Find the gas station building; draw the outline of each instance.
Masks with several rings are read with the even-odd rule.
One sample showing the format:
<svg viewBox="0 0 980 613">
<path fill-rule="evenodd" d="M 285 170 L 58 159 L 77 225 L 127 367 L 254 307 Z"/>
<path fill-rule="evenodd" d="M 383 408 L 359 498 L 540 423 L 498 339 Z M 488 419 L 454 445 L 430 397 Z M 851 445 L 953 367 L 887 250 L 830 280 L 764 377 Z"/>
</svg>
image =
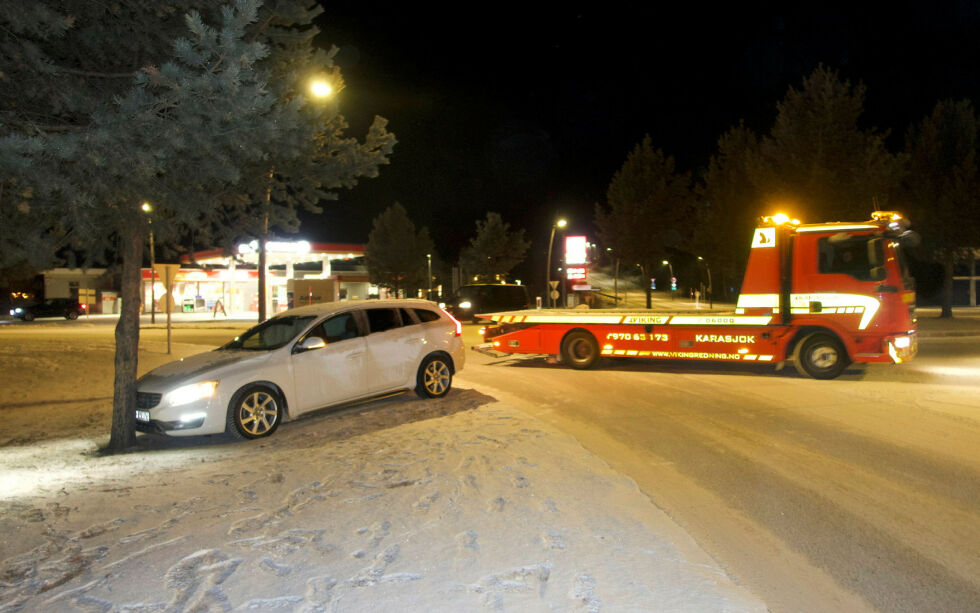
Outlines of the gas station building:
<svg viewBox="0 0 980 613">
<path fill-rule="evenodd" d="M 377 287 L 371 285 L 364 262 L 365 244 L 313 243 L 305 241 L 267 241 L 266 246 L 266 312 L 272 315 L 291 307 L 318 302 L 367 298 L 378 293 Z M 207 250 L 184 256 L 173 280 L 173 312 L 223 312 L 227 315 L 258 312 L 258 242 L 239 245 L 234 254 L 221 250 Z M 158 269 L 155 279 L 150 268 L 142 269 L 142 297 L 144 305 L 156 303 L 156 312 L 166 312 L 166 284 Z"/>
</svg>

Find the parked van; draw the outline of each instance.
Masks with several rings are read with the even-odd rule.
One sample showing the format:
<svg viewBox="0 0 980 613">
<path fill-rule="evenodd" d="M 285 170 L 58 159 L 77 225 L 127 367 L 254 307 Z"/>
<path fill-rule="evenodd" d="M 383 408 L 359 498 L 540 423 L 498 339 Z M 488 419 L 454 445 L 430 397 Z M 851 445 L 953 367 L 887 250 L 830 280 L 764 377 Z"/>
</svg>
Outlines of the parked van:
<svg viewBox="0 0 980 613">
<path fill-rule="evenodd" d="M 444 307 L 457 319 L 461 321 L 478 321 L 476 314 L 528 309 L 532 306 L 526 286 L 517 284 L 472 284 L 460 287 L 454 297 Z"/>
</svg>

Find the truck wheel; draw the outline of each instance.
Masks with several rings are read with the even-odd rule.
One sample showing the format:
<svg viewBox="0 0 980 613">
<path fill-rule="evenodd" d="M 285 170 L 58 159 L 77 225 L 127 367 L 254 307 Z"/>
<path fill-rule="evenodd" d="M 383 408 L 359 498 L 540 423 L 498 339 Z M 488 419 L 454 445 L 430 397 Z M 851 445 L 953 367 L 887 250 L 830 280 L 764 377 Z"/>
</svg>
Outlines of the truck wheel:
<svg viewBox="0 0 980 613">
<path fill-rule="evenodd" d="M 833 379 L 841 374 L 850 362 L 845 349 L 837 338 L 827 334 L 813 334 L 804 340 L 799 353 L 799 362 L 804 372 L 811 377 L 817 379 Z"/>
<path fill-rule="evenodd" d="M 589 332 L 582 330 L 575 330 L 566 335 L 561 344 L 561 356 L 564 363 L 575 369 L 589 369 L 595 365 L 599 357 L 599 348 L 595 337 Z"/>
<path fill-rule="evenodd" d="M 234 437 L 240 439 L 255 439 L 271 435 L 278 428 L 283 414 L 281 398 L 276 391 L 266 385 L 251 385 L 238 392 L 233 399 L 229 407 L 226 430 Z"/>
</svg>

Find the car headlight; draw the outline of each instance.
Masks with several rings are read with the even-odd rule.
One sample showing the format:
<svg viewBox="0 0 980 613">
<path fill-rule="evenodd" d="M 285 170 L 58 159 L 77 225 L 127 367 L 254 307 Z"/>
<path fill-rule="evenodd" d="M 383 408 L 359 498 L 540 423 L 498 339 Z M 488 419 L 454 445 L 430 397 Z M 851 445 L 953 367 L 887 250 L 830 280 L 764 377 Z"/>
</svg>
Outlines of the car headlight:
<svg viewBox="0 0 980 613">
<path fill-rule="evenodd" d="M 10 311 L 11 316 L 12 315 L 17 315 L 23 312 L 23 309 L 21 308 L 15 308 Z"/>
<path fill-rule="evenodd" d="M 472 307 L 472 303 L 469 301 L 463 301 L 458 304 L 458 307 L 462 309 L 469 309 Z"/>
<path fill-rule="evenodd" d="M 178 406 L 204 399 L 212 397 L 215 393 L 218 385 L 218 381 L 206 381 L 180 387 L 167 394 L 169 400 L 172 406 Z"/>
</svg>

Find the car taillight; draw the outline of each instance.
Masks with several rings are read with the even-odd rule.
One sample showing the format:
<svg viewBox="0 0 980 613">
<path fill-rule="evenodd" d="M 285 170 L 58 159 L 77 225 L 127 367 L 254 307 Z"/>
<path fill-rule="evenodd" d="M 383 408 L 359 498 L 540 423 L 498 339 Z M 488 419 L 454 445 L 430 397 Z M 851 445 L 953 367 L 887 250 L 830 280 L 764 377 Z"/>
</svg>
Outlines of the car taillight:
<svg viewBox="0 0 980 613">
<path fill-rule="evenodd" d="M 451 321 L 453 321 L 455 325 L 455 336 L 458 337 L 462 335 L 462 325 L 460 321 L 459 321 L 444 309 L 441 309 Z"/>
</svg>

